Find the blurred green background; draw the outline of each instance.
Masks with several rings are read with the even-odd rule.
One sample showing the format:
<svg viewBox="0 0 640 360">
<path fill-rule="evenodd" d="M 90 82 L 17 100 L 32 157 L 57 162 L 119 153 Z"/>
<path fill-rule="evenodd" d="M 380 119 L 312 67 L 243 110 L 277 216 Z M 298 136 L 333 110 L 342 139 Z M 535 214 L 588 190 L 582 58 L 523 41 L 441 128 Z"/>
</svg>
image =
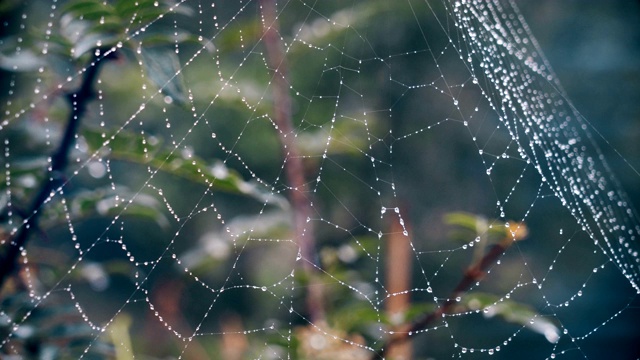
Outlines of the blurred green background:
<svg viewBox="0 0 640 360">
<path fill-rule="evenodd" d="M 523 325 L 474 314 L 447 317 L 447 325 L 414 337 L 415 358 L 485 358 L 487 352 L 463 353 L 455 345 L 478 349 L 502 346 L 493 358 L 543 359 L 566 350 L 561 359 L 637 358 L 640 340 L 638 295 L 611 262 L 594 274 L 593 269 L 608 261 L 555 198 L 538 192 L 539 178 L 520 163 L 478 155 L 478 148 L 499 155 L 511 140 L 478 92 L 437 20 L 444 19 L 440 2 L 396 4 L 384 1 L 324 1 L 313 4 L 289 2 L 279 19 L 285 41 L 295 34 L 315 47 L 295 42 L 287 52 L 294 119 L 314 207 L 311 221 L 317 241 L 318 263 L 325 272 L 328 321 L 334 330 L 361 335 L 370 347 L 380 347 L 384 333 L 384 253 L 396 205 L 410 231 L 415 253 L 411 298 L 416 308 L 433 306 L 433 297 L 446 298 L 474 257 L 472 249 L 461 247 L 477 235 L 468 232 L 460 234 L 442 219 L 449 213 L 465 211 L 500 226 L 498 201 L 503 200 L 524 171 L 504 220 L 520 221 L 524 214 L 530 237 L 509 249 L 502 262 L 476 290 L 504 296 L 528 305 L 569 333 L 555 345 Z M 48 295 L 36 310 L 79 305 L 88 319 L 28 318 L 23 325 L 44 321 L 48 329 L 75 323 L 84 342 L 60 345 L 84 350 L 88 343 L 99 358 L 98 344 L 130 337 L 134 353 L 156 358 L 232 358 L 226 351 L 235 345 L 245 358 L 287 358 L 304 339 L 293 330 L 308 325 L 304 303 L 306 278 L 299 270 L 295 276 L 297 248 L 290 240 L 291 209 L 281 204 L 287 188 L 278 136 L 266 114 L 271 114 L 272 73 L 267 67 L 257 2 L 186 2 L 193 14 L 170 16 L 149 26 L 148 32 L 182 29 L 205 39 L 180 43 L 178 56 L 184 88 L 156 96 L 157 82 L 173 81 L 151 67 L 134 47 L 122 50 L 120 59 L 105 64 L 98 89 L 101 98 L 90 105 L 73 158 L 80 159 L 70 170 L 80 170 L 65 186 L 66 210 L 58 197 L 46 210 L 42 235 L 34 235 L 28 246 L 32 275 L 27 290 Z M 640 112 L 640 3 L 624 1 L 521 1 L 516 1 L 572 102 L 600 135 L 595 138 L 637 209 L 640 196 L 640 148 L 638 144 Z M 0 72 L 3 113 L 36 106 L 1 130 L 0 136 L 10 142 L 11 185 L 14 208 L 25 207 L 42 177 L 43 157 L 50 153 L 62 128 L 69 110 L 56 85 L 71 91 L 80 83 L 76 71 L 86 66 L 87 56 L 72 61 L 51 51 L 44 72 Z M 38 47 L 50 20 L 57 32 L 59 19 L 48 20 L 52 3 L 36 1 L 10 6 L 2 14 L 2 54 L 10 54 L 20 36 L 26 47 Z M 230 188 L 209 187 L 199 169 L 230 180 Z M 19 305 L 2 304 L 6 315 L 22 314 L 31 306 L 27 300 Z M 15 299 L 27 292 L 19 286 L 4 290 L 4 299 Z M 102 141 L 116 132 L 120 143 L 98 151 Z M 5 233 L 20 219 L 15 209 L 2 226 Z M 45 349 L 54 336 L 45 331 L 35 342 Z M 329 23 L 327 17 L 351 22 L 351 29 Z M 45 102 L 32 90 L 38 85 L 51 98 Z M 70 214 L 77 241 L 73 242 L 65 215 Z M 458 33 L 450 23 L 445 29 L 459 45 Z M 216 50 L 210 52 L 201 45 L 211 37 Z M 163 161 L 160 165 L 145 157 L 145 149 Z M 487 162 L 497 161 L 491 176 L 486 176 Z M 105 335 L 83 325 L 106 326 Z M 136 201 L 123 212 L 123 199 Z M 461 120 L 469 120 L 476 141 Z M 78 257 L 77 242 L 84 259 L 74 266 Z M 452 94 L 459 94 L 460 103 L 454 106 Z M 540 290 L 530 282 L 545 280 Z M 0 355 L 15 352 L 6 345 Z M 410 89 L 403 85 L 428 85 Z"/>
</svg>

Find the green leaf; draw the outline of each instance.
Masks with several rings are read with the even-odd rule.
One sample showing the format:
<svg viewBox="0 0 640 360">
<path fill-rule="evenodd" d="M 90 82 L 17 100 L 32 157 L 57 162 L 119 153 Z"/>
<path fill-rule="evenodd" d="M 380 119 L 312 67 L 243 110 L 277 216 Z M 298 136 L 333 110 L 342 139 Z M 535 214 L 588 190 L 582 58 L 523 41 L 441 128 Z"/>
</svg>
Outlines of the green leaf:
<svg viewBox="0 0 640 360">
<path fill-rule="evenodd" d="M 409 308 L 405 314 L 405 319 L 407 319 L 407 322 L 413 322 L 424 316 L 426 314 L 430 314 L 436 310 L 436 305 L 432 302 L 427 303 L 423 303 L 411 304 Z"/>
<path fill-rule="evenodd" d="M 121 38 L 125 38 L 124 33 L 125 27 L 120 19 L 116 17 L 108 17 L 99 22 L 94 22 L 91 27 L 90 32 L 95 33 L 102 33 L 106 34 L 117 35 Z"/>
<path fill-rule="evenodd" d="M 10 173 L 12 177 L 23 176 L 25 175 L 41 173 L 48 165 L 47 157 L 43 156 L 41 157 L 33 157 L 18 159 L 14 160 L 11 164 L 11 169 Z M 6 182 L 6 172 L 3 172 L 0 176 L 0 180 L 4 183 Z"/>
<path fill-rule="evenodd" d="M 60 34 L 65 40 L 65 42 L 72 46 L 76 44 L 84 35 L 90 32 L 91 27 L 91 23 L 87 21 L 81 20 L 75 17 L 71 14 L 63 14 L 60 19 Z"/>
<path fill-rule="evenodd" d="M 133 192 L 121 185 L 115 190 L 109 187 L 80 191 L 74 194 L 68 202 L 68 207 L 70 215 L 74 218 L 88 218 L 98 216 L 105 216 L 109 217 L 120 216 L 138 217 L 150 219 L 161 227 L 168 227 L 169 221 L 162 211 L 162 205 L 158 200 L 151 196 L 146 194 Z M 56 204 L 47 209 L 47 219 L 63 219 L 68 215 L 65 208 L 62 204 Z"/>
<path fill-rule="evenodd" d="M 109 5 L 101 1 L 95 0 L 74 0 L 65 4 L 65 5 L 62 9 L 62 13 L 65 14 L 67 13 L 72 14 L 78 17 L 91 13 L 104 13 L 110 15 L 114 15 L 115 13 L 113 8 Z"/>
<path fill-rule="evenodd" d="M 304 41 L 295 44 L 304 44 L 308 43 L 319 44 L 326 44 L 334 41 L 345 32 L 364 24 L 370 23 L 375 21 L 375 17 L 383 16 L 388 10 L 383 4 L 386 2 L 365 1 L 353 6 L 348 12 L 343 9 L 332 14 L 327 18 L 319 18 L 314 21 L 307 21 L 300 29 L 297 36 Z M 295 46 L 291 49 L 295 51 L 302 50 L 308 50 L 309 46 Z M 334 21 L 341 26 L 332 26 Z"/>
<path fill-rule="evenodd" d="M 166 0 L 162 2 L 164 3 L 166 8 L 172 8 L 172 12 L 182 15 L 187 16 L 193 16 L 195 15 L 195 11 L 190 7 L 186 5 L 182 2 L 179 3 L 171 1 Z"/>
<path fill-rule="evenodd" d="M 87 217 L 96 215 L 107 216 L 114 216 L 118 215 L 142 217 L 154 220 L 159 226 L 164 227 L 168 226 L 169 222 L 162 212 L 160 202 L 151 196 L 140 193 L 134 193 L 120 186 L 117 190 L 113 190 L 109 187 L 81 192 L 71 199 L 70 210 L 74 217 Z"/>
<path fill-rule="evenodd" d="M 169 46 L 174 45 L 177 43 L 196 43 L 202 45 L 210 53 L 214 51 L 215 47 L 212 42 L 195 35 L 187 31 L 176 29 L 168 29 L 164 31 L 157 30 L 155 31 L 146 31 L 136 38 L 146 48 L 158 46 Z"/>
<path fill-rule="evenodd" d="M 23 50 L 20 52 L 7 55 L 0 53 L 0 68 L 10 71 L 17 72 L 23 72 L 34 71 L 41 67 L 45 65 L 45 61 L 41 57 L 30 50 Z"/>
<path fill-rule="evenodd" d="M 130 21 L 136 15 L 142 13 L 148 13 L 155 9 L 164 10 L 160 8 L 160 2 L 153 0 L 140 0 L 136 1 L 126 0 L 117 0 L 114 6 L 116 13 L 121 17 Z M 157 2 L 158 6 L 154 6 Z"/>
<path fill-rule="evenodd" d="M 299 354 L 300 343 L 300 339 L 296 336 L 286 336 L 283 334 L 287 334 L 287 331 L 275 331 L 267 333 L 266 342 L 270 347 L 280 347 L 282 351 L 287 352 L 287 359 L 294 360 L 300 360 Z"/>
<path fill-rule="evenodd" d="M 445 223 L 457 227 L 450 235 L 450 239 L 467 243 L 478 235 L 482 240 L 482 244 L 490 244 L 500 242 L 508 238 L 515 240 L 524 240 L 528 235 L 528 229 L 525 223 L 517 222 L 504 222 L 496 220 L 488 220 L 482 216 L 463 212 L 453 212 L 445 215 Z"/>
<path fill-rule="evenodd" d="M 159 151 L 161 143 L 156 137 L 146 137 L 128 132 L 123 130 L 116 133 L 109 134 L 101 130 L 96 130 L 88 128 L 82 131 L 82 136 L 87 145 L 89 152 L 93 153 L 98 151 L 102 151 L 117 156 L 125 152 L 129 152 L 132 157 L 136 158 L 143 157 L 143 162 L 146 163 L 152 155 Z"/>
<path fill-rule="evenodd" d="M 46 329 L 46 333 L 47 337 L 52 338 L 60 338 L 64 339 L 75 338 L 79 337 L 82 338 L 91 338 L 95 336 L 94 331 L 90 326 L 83 322 L 73 322 L 69 323 L 63 323 L 56 325 L 49 329 Z"/>
<path fill-rule="evenodd" d="M 227 167 L 223 162 L 217 161 L 212 164 L 207 163 L 198 157 L 180 153 L 176 149 L 170 150 L 163 149 L 159 140 L 153 137 L 145 137 L 127 132 L 122 130 L 115 134 L 107 135 L 100 131 L 86 129 L 83 133 L 83 137 L 91 153 L 106 152 L 111 158 L 145 165 L 159 170 L 194 182 L 203 184 L 214 190 L 250 196 L 262 202 L 288 209 L 288 202 L 281 195 L 273 194 L 262 186 L 252 182 L 245 181 L 239 173 Z"/>
<path fill-rule="evenodd" d="M 77 12 L 75 15 L 82 20 L 86 20 L 95 23 L 97 23 L 105 19 L 111 19 L 112 22 L 115 19 L 117 19 L 114 14 L 112 9 L 106 6 L 102 6 L 99 8 L 92 9 L 81 12 Z"/>
<path fill-rule="evenodd" d="M 90 51 L 99 47 L 113 45 L 117 43 L 120 39 L 120 37 L 116 35 L 111 35 L 100 33 L 90 33 L 81 38 L 77 41 L 72 49 L 72 53 L 73 57 L 77 59 L 86 53 Z"/>
<path fill-rule="evenodd" d="M 142 8 L 146 8 L 152 6 L 153 6 L 154 0 L 140 0 L 136 1 L 126 0 L 116 0 L 114 7 L 117 14 L 122 17 L 130 17 L 137 11 Z"/>
<path fill-rule="evenodd" d="M 478 230 L 478 221 L 481 220 L 477 215 L 469 213 L 461 212 L 453 212 L 445 215 L 444 219 L 446 224 L 457 226 L 471 231 L 477 234 Z"/>
<path fill-rule="evenodd" d="M 184 265 L 192 269 L 199 268 L 203 271 L 207 271 L 210 266 L 221 260 L 225 260 L 228 255 L 226 251 L 231 248 L 234 242 L 244 242 L 248 237 L 259 238 L 282 238 L 287 236 L 291 229 L 291 215 L 289 211 L 276 210 L 265 212 L 259 215 L 237 216 L 230 220 L 224 230 L 209 233 L 202 237 L 198 245 L 181 255 L 181 260 Z M 259 244 L 259 242 L 249 242 L 249 244 Z"/>
<path fill-rule="evenodd" d="M 534 308 L 529 305 L 510 300 L 503 299 L 495 295 L 483 293 L 477 293 L 467 293 L 462 300 L 462 304 L 469 310 L 482 310 L 484 316 L 488 318 L 498 316 L 508 322 L 523 326 L 534 332 L 544 335 L 547 340 L 552 343 L 556 343 L 560 337 L 560 332 L 558 327 L 552 319 L 543 315 L 538 313 Z"/>
<path fill-rule="evenodd" d="M 140 0 L 136 1 L 126 0 L 118 0 L 115 4 L 115 10 L 118 15 L 130 23 L 136 22 L 142 24 L 148 24 L 165 15 L 170 12 L 187 16 L 193 16 L 194 12 L 191 8 L 183 3 L 177 4 L 176 2 L 164 0 Z"/>
<path fill-rule="evenodd" d="M 330 314 L 330 320 L 334 327 L 350 332 L 358 332 L 363 330 L 371 324 L 376 324 L 379 322 L 386 324 L 390 323 L 385 313 L 382 313 L 374 308 L 367 302 L 361 302 L 353 303 L 333 309 Z"/>
<path fill-rule="evenodd" d="M 177 55 L 173 49 L 164 47 L 154 47 L 150 48 L 142 48 L 141 53 L 144 66 L 148 75 L 151 79 L 160 89 L 164 94 L 169 96 L 175 101 L 180 104 L 186 104 L 185 89 L 182 76 L 180 63 Z"/>
<path fill-rule="evenodd" d="M 63 10 L 63 23 L 68 23 L 70 18 L 76 21 L 82 21 L 91 23 L 90 31 L 95 31 L 95 28 L 106 23 L 119 24 L 119 28 L 124 29 L 126 21 L 120 17 L 118 15 L 113 7 L 100 1 L 92 0 L 82 0 L 80 1 L 74 1 L 68 4 Z"/>
<path fill-rule="evenodd" d="M 233 22 L 227 27 L 227 31 L 219 32 L 216 38 L 216 45 L 222 52 L 228 52 L 240 49 L 242 44 L 250 44 L 259 41 L 263 33 L 263 31 L 261 23 L 252 19 L 238 19 L 238 21 Z"/>
<path fill-rule="evenodd" d="M 302 154 L 312 156 L 319 156 L 325 153 L 332 155 L 342 154 L 355 155 L 361 155 L 368 152 L 368 143 L 367 134 L 374 132 L 377 124 L 374 117 L 367 122 L 362 119 L 358 119 L 357 115 L 337 118 L 334 122 L 324 124 L 317 131 L 307 131 L 300 133 L 297 138 L 297 144 Z M 327 143 L 327 136 L 331 136 L 331 141 L 329 145 Z"/>
</svg>

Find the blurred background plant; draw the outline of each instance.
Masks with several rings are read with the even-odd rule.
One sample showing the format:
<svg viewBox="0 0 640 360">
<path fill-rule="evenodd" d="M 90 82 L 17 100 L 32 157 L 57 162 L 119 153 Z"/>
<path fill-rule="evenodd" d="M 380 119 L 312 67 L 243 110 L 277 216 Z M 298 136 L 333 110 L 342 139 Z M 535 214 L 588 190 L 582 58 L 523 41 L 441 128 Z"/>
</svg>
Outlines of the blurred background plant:
<svg viewBox="0 0 640 360">
<path fill-rule="evenodd" d="M 460 126 L 444 126 L 436 132 L 395 143 L 394 135 L 413 133 L 424 126 L 451 116 L 451 102 L 435 91 L 411 98 L 397 81 L 426 83 L 439 78 L 440 68 L 408 53 L 424 49 L 425 41 L 441 53 L 436 63 L 446 66 L 453 84 L 463 83 L 469 75 L 451 63 L 458 60 L 434 15 L 423 6 L 417 11 L 383 1 L 323 2 L 310 7 L 300 1 L 288 5 L 278 20 L 288 68 L 295 139 L 307 180 L 305 196 L 312 201 L 316 259 L 304 259 L 320 269 L 314 284 L 309 270 L 299 271 L 299 247 L 291 239 L 296 206 L 291 204 L 288 178 L 283 173 L 282 138 L 271 121 L 274 68 L 268 64 L 263 29 L 265 19 L 258 3 L 75 0 L 55 3 L 37 0 L 26 3 L 7 1 L 0 5 L 3 24 L 0 58 L 3 116 L 15 115 L 18 120 L 4 121 L 0 134 L 10 154 L 2 158 L 8 170 L 1 178 L 3 260 L 18 225 L 33 216 L 27 207 L 52 176 L 47 168 L 68 127 L 67 117 L 79 106 L 68 95 L 78 93 L 87 70 L 102 62 L 72 146 L 63 150 L 70 159 L 58 195 L 35 208 L 41 221 L 30 229 L 28 246 L 17 272 L 3 284 L 0 329 L 2 356 L 42 358 L 127 358 L 135 353 L 157 358 L 180 355 L 185 358 L 370 358 L 383 347 L 396 358 L 447 357 L 462 343 L 505 357 L 543 358 L 559 348 L 577 349 L 558 340 L 569 327 L 580 334 L 606 326 L 583 341 L 576 353 L 598 359 L 614 345 L 623 359 L 637 351 L 637 308 L 624 306 L 636 296 L 613 267 L 604 270 L 586 302 L 574 302 L 565 310 L 548 304 L 577 296 L 593 266 L 606 260 L 581 242 L 590 242 L 560 205 L 537 200 L 534 185 L 525 183 L 514 208 L 536 207 L 517 231 L 496 213 L 496 194 L 487 194 L 486 188 L 499 189 L 522 169 L 507 164 L 489 180 L 469 136 L 460 136 Z M 471 291 L 455 292 L 465 274 L 506 238 L 510 242 L 499 253 L 497 269 Z M 422 339 L 409 348 L 397 350 L 388 343 L 395 333 L 439 311 L 449 315 L 447 323 L 431 319 L 407 339 Z M 564 31 L 535 27 L 537 16 L 561 13 L 554 1 L 521 3 L 542 40 Z M 632 143 L 637 127 L 617 132 L 596 122 L 607 117 L 594 110 L 594 123 L 612 143 Z M 309 323 L 308 295 L 310 286 L 322 287 L 324 318 Z M 544 296 L 521 284 L 527 270 L 546 282 Z M 630 105 L 639 92 L 621 80 L 612 82 Z M 570 94 L 584 95 L 585 86 L 559 73 Z M 384 257 L 408 250 L 401 267 Z M 625 73 L 639 74 L 631 60 L 619 60 Z M 381 205 L 404 202 L 408 210 L 386 209 L 381 216 Z M 637 119 L 640 110 L 627 108 L 616 116 Z M 460 106 L 476 107 L 479 96 L 472 93 Z M 633 174 L 621 182 L 637 190 L 639 178 Z M 395 184 L 398 190 L 377 192 L 381 181 Z M 590 24 L 578 10 L 569 24 Z M 558 52 L 570 49 L 574 39 L 566 34 Z M 393 117 L 381 111 L 362 115 L 369 108 L 393 108 Z M 639 148 L 635 146 L 623 154 L 633 163 Z M 629 314 L 601 325 L 622 308 Z M 604 58 L 597 66 L 621 69 Z M 436 2 L 433 14 L 443 14 L 443 5 Z M 409 274 L 397 274 L 397 267 L 409 269 Z M 384 307 L 401 297 L 395 308 Z M 355 88 L 344 93 L 343 82 Z M 286 43 L 295 35 L 301 41 Z"/>
</svg>

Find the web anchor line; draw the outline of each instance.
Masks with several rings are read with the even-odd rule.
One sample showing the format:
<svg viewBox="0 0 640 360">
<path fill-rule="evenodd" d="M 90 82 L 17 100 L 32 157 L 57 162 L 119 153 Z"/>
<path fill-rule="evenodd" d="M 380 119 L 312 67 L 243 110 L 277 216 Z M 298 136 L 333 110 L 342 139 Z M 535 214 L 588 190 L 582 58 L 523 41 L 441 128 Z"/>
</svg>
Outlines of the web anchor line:
<svg viewBox="0 0 640 360">
<path fill-rule="evenodd" d="M 538 172 L 542 180 L 568 210 L 577 222 L 600 249 L 616 266 L 628 280 L 633 288 L 640 294 L 640 221 L 625 192 L 604 157 L 602 151 L 589 130 L 590 126 L 570 102 L 519 10 L 513 1 L 504 6 L 501 1 L 478 2 L 464 1 L 455 1 L 451 11 L 456 26 L 463 34 L 469 48 L 459 47 L 462 58 L 468 58 L 467 65 L 474 79 L 484 79 L 488 81 L 476 81 L 486 99 L 508 131 L 511 138 L 517 146 L 518 155 Z M 504 16 L 507 12 L 506 6 L 516 15 L 511 18 Z M 518 84 L 517 79 L 528 79 L 522 85 Z"/>
</svg>

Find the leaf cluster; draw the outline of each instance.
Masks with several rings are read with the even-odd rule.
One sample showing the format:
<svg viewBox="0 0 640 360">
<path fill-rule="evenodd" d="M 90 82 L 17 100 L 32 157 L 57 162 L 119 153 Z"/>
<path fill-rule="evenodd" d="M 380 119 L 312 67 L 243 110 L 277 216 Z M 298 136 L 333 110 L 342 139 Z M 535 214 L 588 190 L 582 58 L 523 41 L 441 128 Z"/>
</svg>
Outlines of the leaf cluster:
<svg viewBox="0 0 640 360">
<path fill-rule="evenodd" d="M 107 342 L 101 340 L 100 331 L 90 326 L 83 318 L 79 308 L 50 299 L 46 299 L 38 301 L 24 293 L 17 293 L 5 297 L 0 304 L 2 311 L 0 311 L 0 338 L 8 340 L 10 346 L 4 347 L 9 353 L 0 352 L 0 357 L 10 358 L 11 355 L 17 354 L 30 359 L 77 358 L 82 355 L 89 359 L 101 359 L 113 357 L 113 347 Z"/>
</svg>

